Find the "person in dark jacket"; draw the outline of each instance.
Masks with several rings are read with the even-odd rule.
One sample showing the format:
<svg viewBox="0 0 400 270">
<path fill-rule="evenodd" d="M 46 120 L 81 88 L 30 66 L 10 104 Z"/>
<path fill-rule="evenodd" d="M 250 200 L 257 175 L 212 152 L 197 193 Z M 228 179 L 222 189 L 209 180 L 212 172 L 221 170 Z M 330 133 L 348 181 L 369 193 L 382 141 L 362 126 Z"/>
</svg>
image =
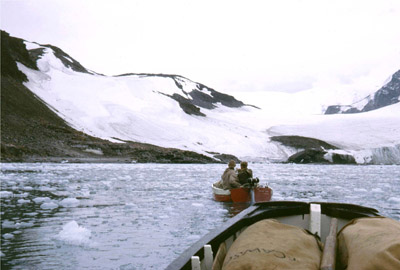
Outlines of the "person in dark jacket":
<svg viewBox="0 0 400 270">
<path fill-rule="evenodd" d="M 247 184 L 249 178 L 253 178 L 253 173 L 251 169 L 248 169 L 248 164 L 246 161 L 242 161 L 240 164 L 240 169 L 237 170 L 238 176 L 238 180 L 241 185 Z"/>
</svg>

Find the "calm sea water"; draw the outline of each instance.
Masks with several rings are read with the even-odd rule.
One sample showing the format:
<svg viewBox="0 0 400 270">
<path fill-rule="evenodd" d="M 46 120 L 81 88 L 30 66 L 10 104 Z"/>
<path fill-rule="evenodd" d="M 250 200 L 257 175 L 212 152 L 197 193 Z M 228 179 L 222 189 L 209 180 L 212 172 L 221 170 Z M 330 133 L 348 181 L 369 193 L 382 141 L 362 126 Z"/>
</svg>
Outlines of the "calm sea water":
<svg viewBox="0 0 400 270">
<path fill-rule="evenodd" d="M 1 269 L 163 269 L 182 252 L 202 236 L 217 227 L 247 206 L 216 202 L 212 199 L 211 184 L 219 178 L 226 166 L 222 165 L 173 165 L 151 164 L 1 164 Z M 262 184 L 268 184 L 274 191 L 273 200 L 322 201 L 353 203 L 376 208 L 385 216 L 400 220 L 400 166 L 371 166 L 251 164 L 254 174 L 260 178 Z"/>
</svg>

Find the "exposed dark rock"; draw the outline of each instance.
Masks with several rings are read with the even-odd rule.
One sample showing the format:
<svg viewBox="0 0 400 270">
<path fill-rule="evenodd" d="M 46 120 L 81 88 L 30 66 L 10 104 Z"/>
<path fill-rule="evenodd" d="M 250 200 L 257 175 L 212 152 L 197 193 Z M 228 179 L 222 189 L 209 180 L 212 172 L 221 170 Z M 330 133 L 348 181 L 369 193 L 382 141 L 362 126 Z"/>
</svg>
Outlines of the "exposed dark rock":
<svg viewBox="0 0 400 270">
<path fill-rule="evenodd" d="M 335 164 L 357 164 L 354 157 L 350 155 L 334 153 L 332 155 L 332 162 Z"/>
<path fill-rule="evenodd" d="M 206 116 L 206 115 L 199 111 L 201 109 L 194 105 L 187 99 L 176 93 L 169 97 L 171 97 L 178 102 L 180 106 L 184 112 L 190 115 Z"/>
<path fill-rule="evenodd" d="M 214 100 L 211 96 L 207 94 L 197 90 L 194 90 L 190 92 L 190 96 L 193 98 L 192 103 L 200 107 L 208 109 L 213 109 L 217 106 L 214 105 L 215 101 Z"/>
<path fill-rule="evenodd" d="M 331 105 L 330 107 L 329 105 L 325 112 L 326 115 L 333 114 L 342 114 L 357 113 L 361 112 L 360 110 L 350 105 Z"/>
<path fill-rule="evenodd" d="M 215 89 L 208 88 L 208 89 L 211 93 L 214 99 L 214 103 L 218 103 L 219 102 L 223 105 L 228 107 L 237 108 L 244 106 L 245 104 L 241 101 L 236 100 L 233 96 L 221 93 L 214 90 Z"/>
<path fill-rule="evenodd" d="M 27 81 L 26 75 L 19 71 L 15 62 L 19 62 L 28 67 L 35 70 L 39 70 L 38 69 L 36 62 L 42 56 L 44 52 L 44 48 L 40 48 L 34 49 L 28 51 L 25 44 L 23 39 L 12 37 L 5 31 L 1 31 L 1 60 L 2 74 L 6 76 L 10 76 L 21 81 Z M 48 48 L 52 50 L 57 58 L 60 59 L 65 66 L 70 68 L 75 71 L 85 73 L 91 73 L 78 62 L 59 48 L 51 45 L 38 45 L 40 46 Z"/>
<path fill-rule="evenodd" d="M 328 152 L 320 148 L 319 149 L 313 148 L 309 148 L 307 149 L 299 152 L 289 157 L 287 162 L 292 163 L 306 164 L 310 163 L 335 164 L 357 164 L 353 156 L 345 154 L 332 153 L 331 160 L 331 162 L 329 159 L 325 158 L 325 154 Z"/>
<path fill-rule="evenodd" d="M 362 112 L 358 109 L 356 108 L 351 108 L 343 112 L 345 114 L 357 113 Z"/>
<path fill-rule="evenodd" d="M 36 63 L 37 63 L 37 62 L 43 55 L 45 51 L 45 48 L 35 48 L 37 49 L 33 49 L 29 50 L 29 54 L 31 59 Z"/>
<path fill-rule="evenodd" d="M 329 105 L 325 112 L 326 115 L 331 114 L 337 114 L 341 112 L 342 110 L 342 106 L 340 105 L 331 105 L 330 107 Z"/>
<path fill-rule="evenodd" d="M 350 155 L 334 153 L 332 155 L 332 162 L 331 162 L 323 157 L 328 152 L 325 150 L 332 149 L 332 150 L 339 149 L 335 146 L 320 140 L 316 139 L 307 137 L 295 136 L 274 136 L 270 140 L 279 142 L 286 146 L 291 147 L 298 149 L 305 149 L 293 155 L 288 158 L 287 162 L 304 164 L 311 163 L 317 163 L 348 164 L 356 164 L 354 157 Z"/>
<path fill-rule="evenodd" d="M 79 62 L 74 59 L 62 50 L 60 48 L 50 45 L 39 45 L 41 46 L 49 48 L 53 50 L 55 56 L 59 59 L 60 59 L 64 66 L 68 67 L 77 72 L 86 73 L 90 73 L 87 69 L 82 66 Z"/>
<path fill-rule="evenodd" d="M 270 138 L 273 141 L 279 142 L 286 146 L 292 147 L 298 149 L 316 148 L 320 148 L 322 147 L 325 149 L 339 149 L 335 146 L 318 139 L 306 137 L 298 136 L 274 136 Z"/>
<path fill-rule="evenodd" d="M 351 105 L 331 105 L 326 109 L 325 114 L 331 114 L 344 113 L 342 114 L 351 113 L 356 113 L 365 112 L 377 109 L 397 103 L 400 101 L 400 70 L 393 74 L 391 80 L 385 85 L 381 88 L 372 96 L 371 95 L 358 102 Z M 356 108 L 358 107 L 361 108 L 361 106 L 357 106 L 358 103 L 367 103 L 361 110 Z"/>
<path fill-rule="evenodd" d="M 362 110 L 364 112 L 373 110 L 381 108 L 385 106 L 391 105 L 399 102 L 400 94 L 400 71 L 399 69 L 392 77 L 391 81 L 388 83 L 375 93 L 373 99 L 370 100 L 365 106 Z"/>
<path fill-rule="evenodd" d="M 231 160 L 233 160 L 237 163 L 240 163 L 240 161 L 236 156 L 227 154 L 215 154 L 214 157 L 218 159 L 223 163 L 227 163 Z"/>
<path fill-rule="evenodd" d="M 23 82 L 27 81 L 26 75 L 20 71 L 17 66 L 16 62 L 19 62 L 32 69 L 38 70 L 36 62 L 32 60 L 30 55 L 25 46 L 24 40 L 17 38 L 11 37 L 6 31 L 1 31 L 1 73 L 2 75 L 14 78 L 17 82 Z"/>
<path fill-rule="evenodd" d="M 293 155 L 288 158 L 288 162 L 297 163 L 307 164 L 310 163 L 328 163 L 329 161 L 325 159 L 324 160 L 324 156 L 327 152 L 321 149 L 317 149 L 311 148 L 312 149 L 307 149 L 299 152 Z"/>
</svg>

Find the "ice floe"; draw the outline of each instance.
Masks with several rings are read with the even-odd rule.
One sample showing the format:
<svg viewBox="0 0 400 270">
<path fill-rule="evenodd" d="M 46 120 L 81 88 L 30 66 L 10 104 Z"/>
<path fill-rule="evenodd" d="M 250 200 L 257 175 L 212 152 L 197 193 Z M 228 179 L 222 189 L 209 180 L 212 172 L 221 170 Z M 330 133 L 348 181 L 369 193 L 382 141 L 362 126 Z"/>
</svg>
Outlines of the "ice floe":
<svg viewBox="0 0 400 270">
<path fill-rule="evenodd" d="M 60 206 L 65 207 L 75 207 L 79 206 L 80 202 L 75 198 L 68 198 L 61 200 L 59 203 Z"/>
<path fill-rule="evenodd" d="M 91 235 L 91 231 L 88 229 L 78 225 L 78 223 L 74 220 L 69 222 L 63 226 L 61 231 L 58 234 L 56 238 L 57 238 L 66 242 L 70 244 L 75 244 L 79 245 L 82 244 L 89 243 Z"/>
<path fill-rule="evenodd" d="M 4 239 L 10 239 L 14 238 L 14 235 L 10 233 L 5 233 L 3 236 Z"/>
<path fill-rule="evenodd" d="M 38 204 L 45 202 L 49 202 L 52 200 L 48 197 L 36 197 L 38 198 L 34 198 L 33 201 Z"/>
<path fill-rule="evenodd" d="M 59 205 L 58 204 L 51 201 L 52 202 L 48 202 L 41 204 L 40 208 L 45 209 L 54 209 L 59 207 Z"/>
</svg>

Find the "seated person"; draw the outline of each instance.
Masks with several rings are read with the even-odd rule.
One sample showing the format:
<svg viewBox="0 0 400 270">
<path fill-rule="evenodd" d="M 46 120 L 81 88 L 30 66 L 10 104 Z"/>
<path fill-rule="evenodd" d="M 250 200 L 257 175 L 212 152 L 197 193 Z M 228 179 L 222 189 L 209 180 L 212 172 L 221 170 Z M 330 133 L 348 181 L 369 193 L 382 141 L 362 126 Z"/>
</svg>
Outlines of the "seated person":
<svg viewBox="0 0 400 270">
<path fill-rule="evenodd" d="M 242 161 L 240 165 L 241 168 L 237 170 L 238 176 L 238 180 L 241 185 L 244 185 L 248 183 L 248 179 L 251 178 L 253 178 L 253 175 L 252 170 L 247 168 L 248 164 L 246 161 Z"/>
<path fill-rule="evenodd" d="M 231 160 L 228 164 L 228 168 L 226 169 L 221 177 L 222 187 L 224 189 L 228 189 L 237 188 L 241 186 L 241 185 L 238 180 L 238 177 L 235 171 L 235 167 L 236 165 L 235 161 Z"/>
</svg>

